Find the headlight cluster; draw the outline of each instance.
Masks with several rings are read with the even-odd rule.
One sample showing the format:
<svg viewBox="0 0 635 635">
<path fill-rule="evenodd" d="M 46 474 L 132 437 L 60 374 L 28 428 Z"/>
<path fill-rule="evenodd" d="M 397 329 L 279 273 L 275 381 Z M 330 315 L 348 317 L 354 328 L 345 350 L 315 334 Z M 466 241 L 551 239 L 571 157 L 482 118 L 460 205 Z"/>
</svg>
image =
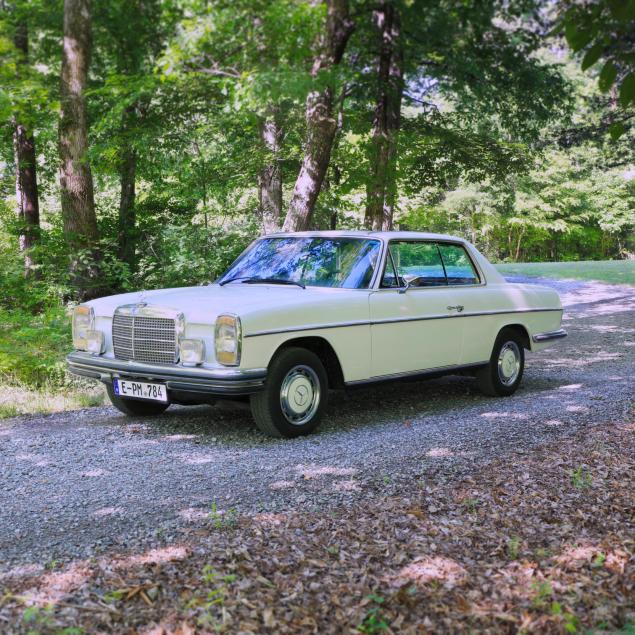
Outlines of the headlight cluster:
<svg viewBox="0 0 635 635">
<path fill-rule="evenodd" d="M 223 365 L 232 366 L 236 366 L 240 364 L 241 349 L 242 331 L 240 319 L 238 316 L 226 314 L 217 317 L 215 329 L 215 348 L 216 360 Z"/>
<path fill-rule="evenodd" d="M 100 354 L 104 352 L 104 334 L 100 331 L 94 330 L 95 317 L 92 307 L 84 306 L 78 306 L 73 310 L 72 325 L 72 330 L 73 344 L 76 349 L 90 352 L 96 354 Z"/>
</svg>

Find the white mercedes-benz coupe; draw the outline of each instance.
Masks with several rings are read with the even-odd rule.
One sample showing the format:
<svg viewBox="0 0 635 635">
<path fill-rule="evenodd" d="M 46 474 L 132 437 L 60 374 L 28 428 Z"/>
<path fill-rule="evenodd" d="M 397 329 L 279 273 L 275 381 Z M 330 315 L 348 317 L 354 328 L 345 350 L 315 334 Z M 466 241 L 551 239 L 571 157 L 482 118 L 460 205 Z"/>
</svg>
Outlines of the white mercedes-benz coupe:
<svg viewBox="0 0 635 635">
<path fill-rule="evenodd" d="M 522 379 L 525 351 L 539 351 L 567 334 L 561 327 L 562 309 L 558 294 L 548 287 L 508 283 L 474 246 L 458 237 L 414 232 L 319 231 L 268 235 L 257 239 L 213 285 L 139 292 L 101 298 L 78 306 L 73 313 L 73 352 L 66 358 L 71 372 L 104 382 L 113 405 L 125 414 L 143 416 L 160 414 L 171 404 L 202 404 L 221 398 L 248 398 L 256 424 L 266 434 L 291 438 L 314 431 L 325 411 L 329 390 L 388 380 L 457 373 L 474 375 L 481 390 L 488 395 L 506 396 L 514 393 Z"/>
</svg>

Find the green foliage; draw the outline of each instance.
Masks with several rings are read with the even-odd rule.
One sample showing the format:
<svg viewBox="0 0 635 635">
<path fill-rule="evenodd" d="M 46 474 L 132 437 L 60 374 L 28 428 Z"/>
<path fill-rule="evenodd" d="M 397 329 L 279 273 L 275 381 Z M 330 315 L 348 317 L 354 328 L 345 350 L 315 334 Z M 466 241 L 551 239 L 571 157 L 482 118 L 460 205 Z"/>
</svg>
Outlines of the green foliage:
<svg viewBox="0 0 635 635">
<path fill-rule="evenodd" d="M 599 74 L 598 83 L 601 92 L 608 92 L 616 82 L 619 86 L 619 102 L 624 109 L 635 103 L 635 58 L 632 51 L 632 33 L 635 26 L 635 0 L 597 0 L 593 2 L 582 3 L 566 0 L 561 3 L 561 17 L 557 28 L 563 31 L 567 43 L 575 53 L 584 53 L 581 64 L 582 70 L 591 69 L 598 61 L 604 60 Z M 617 139 L 622 134 L 619 129 L 615 129 L 614 135 Z"/>
<path fill-rule="evenodd" d="M 8 310 L 0 308 L 0 383 L 19 384 L 36 387 L 68 385 L 69 380 L 65 372 L 64 357 L 71 350 L 70 323 L 66 308 L 59 306 L 48 308 L 35 316 L 19 309 Z"/>
<path fill-rule="evenodd" d="M 234 507 L 224 511 L 220 511 L 217 506 L 216 502 L 212 502 L 211 510 L 208 516 L 215 528 L 219 530 L 226 530 L 235 528 L 238 523 L 238 512 Z"/>
<path fill-rule="evenodd" d="M 356 628 L 357 631 L 363 633 L 376 633 L 385 631 L 389 629 L 389 624 L 381 613 L 381 606 L 385 601 L 383 597 L 376 594 L 371 594 L 366 599 L 372 604 L 367 611 L 363 620 Z"/>
<path fill-rule="evenodd" d="M 593 477 L 582 465 L 571 472 L 571 481 L 573 486 L 578 489 L 584 489 L 592 486 L 593 481 Z"/>
<path fill-rule="evenodd" d="M 262 229 L 258 185 L 264 167 L 274 165 L 280 169 L 287 206 L 305 147 L 305 101 L 310 90 L 331 87 L 338 121 L 335 148 L 313 218 L 314 228 L 362 228 L 370 168 L 368 151 L 377 101 L 377 42 L 370 4 L 363 0 L 351 1 L 355 30 L 339 68 L 312 74 L 326 19 L 324 3 L 299 0 L 212 2 L 201 0 L 114 0 L 92 4 L 93 52 L 87 94 L 90 122 L 88 159 L 93 173 L 100 240 L 75 258 L 83 268 L 92 268 L 96 253 L 102 258 L 100 286 L 107 292 L 204 284 L 215 279 Z M 473 240 L 488 256 L 498 261 L 630 258 L 635 252 L 634 133 L 631 127 L 635 82 L 632 61 L 618 35 L 630 27 L 632 2 L 560 3 L 558 13 L 563 33 L 585 70 L 599 77 L 599 85 L 569 58 L 552 54 L 536 17 L 543 6 L 535 0 L 425 3 L 420 0 L 394 2 L 402 21 L 403 68 L 406 78 L 397 144 L 396 219 L 398 228 L 455 233 Z M 62 1 L 15 0 L 0 17 L 0 314 L 0 371 L 5 381 L 36 386 L 66 383 L 61 367 L 68 340 L 64 304 L 77 299 L 76 283 L 69 273 L 70 255 L 60 216 L 57 139 Z M 38 275 L 25 279 L 18 238 L 23 229 L 16 217 L 13 126 L 16 117 L 35 135 L 41 220 L 37 246 L 32 251 Z M 134 221 L 120 226 L 120 201 L 124 166 L 134 156 Z M 278 152 L 265 148 L 260 138 L 262 123 L 274 113 L 282 130 Z M 14 41 L 19 25 L 28 26 L 29 48 L 26 58 Z M 125 236 L 137 243 L 135 259 L 126 258 L 121 245 Z M 39 349 L 29 352 L 36 331 Z"/>
</svg>

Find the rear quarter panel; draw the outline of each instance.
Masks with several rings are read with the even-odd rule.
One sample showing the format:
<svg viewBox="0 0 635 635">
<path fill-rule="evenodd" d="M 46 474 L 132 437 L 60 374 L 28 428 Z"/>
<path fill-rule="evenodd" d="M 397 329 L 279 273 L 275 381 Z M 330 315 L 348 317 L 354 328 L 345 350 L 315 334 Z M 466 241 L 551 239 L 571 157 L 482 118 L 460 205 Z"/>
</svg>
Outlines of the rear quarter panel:
<svg viewBox="0 0 635 635">
<path fill-rule="evenodd" d="M 534 334 L 560 329 L 562 313 L 559 295 L 552 289 L 535 285 L 512 284 L 503 282 L 463 290 L 462 299 L 466 313 L 485 313 L 485 315 L 463 317 L 466 321 L 464 331 L 461 363 L 476 363 L 489 360 L 496 337 L 502 328 L 512 325 L 522 325 L 528 332 L 531 350 L 536 351 L 548 347 L 550 343 L 536 344 L 531 339 Z M 487 312 L 500 312 L 489 316 Z"/>
</svg>

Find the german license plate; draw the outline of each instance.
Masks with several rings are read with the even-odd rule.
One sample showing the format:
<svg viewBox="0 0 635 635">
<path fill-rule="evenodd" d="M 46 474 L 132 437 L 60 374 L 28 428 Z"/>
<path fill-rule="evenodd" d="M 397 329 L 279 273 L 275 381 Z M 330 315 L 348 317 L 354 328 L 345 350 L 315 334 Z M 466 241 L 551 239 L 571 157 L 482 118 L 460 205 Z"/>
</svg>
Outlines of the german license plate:
<svg viewBox="0 0 635 635">
<path fill-rule="evenodd" d="M 148 383 L 129 380 L 113 379 L 113 385 L 115 394 L 122 397 L 151 400 L 167 403 L 168 400 L 166 388 L 163 384 Z"/>
</svg>

